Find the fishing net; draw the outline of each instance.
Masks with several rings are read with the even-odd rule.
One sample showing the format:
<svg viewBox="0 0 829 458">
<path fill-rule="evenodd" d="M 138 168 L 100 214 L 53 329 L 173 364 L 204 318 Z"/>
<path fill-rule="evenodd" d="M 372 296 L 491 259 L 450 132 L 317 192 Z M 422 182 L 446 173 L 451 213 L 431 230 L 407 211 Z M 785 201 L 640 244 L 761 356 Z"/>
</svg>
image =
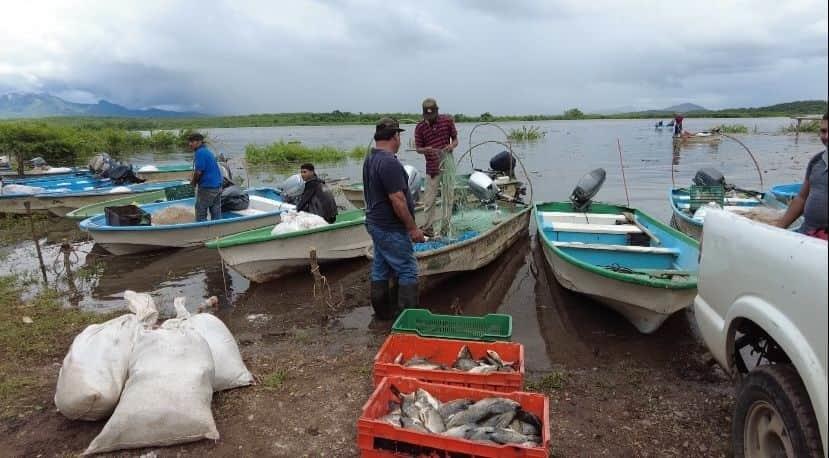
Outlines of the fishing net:
<svg viewBox="0 0 829 458">
<path fill-rule="evenodd" d="M 441 170 L 439 185 L 442 204 L 441 205 L 440 233 L 445 236 L 451 236 L 453 233 L 452 216 L 454 203 L 454 194 L 457 178 L 455 161 L 452 153 L 448 153 L 443 156 L 440 166 Z"/>
</svg>

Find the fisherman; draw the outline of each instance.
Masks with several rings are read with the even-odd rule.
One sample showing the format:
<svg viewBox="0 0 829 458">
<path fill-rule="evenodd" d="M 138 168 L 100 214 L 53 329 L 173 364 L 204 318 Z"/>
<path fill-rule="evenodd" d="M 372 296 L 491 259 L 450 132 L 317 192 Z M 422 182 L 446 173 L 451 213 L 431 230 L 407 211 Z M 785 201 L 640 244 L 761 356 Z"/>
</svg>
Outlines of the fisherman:
<svg viewBox="0 0 829 458">
<path fill-rule="evenodd" d="M 449 116 L 439 114 L 437 102 L 434 98 L 426 98 L 422 103 L 423 120 L 416 125 L 415 132 L 415 146 L 418 153 L 424 155 L 426 162 L 426 191 L 423 203 L 426 216 L 426 220 L 422 228 L 426 236 L 432 236 L 436 201 L 442 172 L 442 160 L 454 161 L 452 153 L 458 144 L 457 131 L 453 119 Z M 446 226 L 451 217 L 454 198 L 454 189 L 450 186 L 444 192 L 448 195 L 442 195 L 442 210 L 443 226 Z M 446 227 L 440 229 L 445 232 Z"/>
<path fill-rule="evenodd" d="M 188 147 L 195 152 L 193 164 L 194 170 L 191 183 L 197 190 L 195 204 L 195 214 L 197 222 L 206 221 L 209 209 L 211 220 L 218 220 L 222 218 L 221 211 L 221 198 L 223 177 L 217 161 L 214 155 L 204 143 L 204 136 L 199 133 L 193 133 L 188 136 Z"/>
<path fill-rule="evenodd" d="M 315 214 L 320 216 L 330 224 L 334 223 L 337 217 L 338 211 L 334 196 L 328 188 L 324 181 L 319 178 L 315 172 L 314 164 L 306 163 L 301 165 L 300 170 L 300 175 L 304 182 L 304 190 L 296 205 L 296 210 Z"/>
<path fill-rule="evenodd" d="M 417 226 L 414 219 L 414 204 L 409 190 L 406 172 L 396 156 L 401 144 L 399 121 L 392 118 L 382 118 L 377 122 L 374 136 L 375 144 L 363 163 L 363 177 L 366 218 L 366 228 L 372 239 L 374 256 L 371 271 L 371 303 L 377 319 L 384 320 L 395 319 L 401 308 L 416 308 L 418 304 L 417 264 L 414 255 L 412 242 L 425 242 L 424 234 Z M 397 293 L 391 292 L 389 282 L 393 276 L 397 276 Z"/>
<path fill-rule="evenodd" d="M 682 136 L 683 132 L 683 123 L 684 117 L 678 113 L 674 113 L 673 128 L 674 126 L 673 135 L 676 137 Z"/>
<path fill-rule="evenodd" d="M 787 228 L 798 218 L 803 215 L 803 222 L 798 231 L 805 234 L 827 240 L 829 236 L 829 221 L 827 201 L 827 147 L 829 147 L 829 112 L 825 112 L 820 123 L 820 137 L 825 149 L 811 158 L 807 165 L 805 177 L 799 193 L 790 203 L 786 212 L 776 224 L 779 228 Z"/>
</svg>

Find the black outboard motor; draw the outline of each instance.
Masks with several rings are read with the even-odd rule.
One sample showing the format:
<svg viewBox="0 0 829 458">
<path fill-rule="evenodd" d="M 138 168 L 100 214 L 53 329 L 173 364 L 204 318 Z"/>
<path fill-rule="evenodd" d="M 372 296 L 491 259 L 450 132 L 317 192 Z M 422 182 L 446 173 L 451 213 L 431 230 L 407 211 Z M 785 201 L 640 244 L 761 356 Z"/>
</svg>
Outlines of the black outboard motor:
<svg viewBox="0 0 829 458">
<path fill-rule="evenodd" d="M 719 171 L 713 168 L 703 168 L 697 171 L 693 179 L 693 184 L 699 186 L 721 186 L 725 187 L 726 183 L 724 175 Z"/>
<path fill-rule="evenodd" d="M 142 183 L 147 181 L 138 177 L 133 170 L 132 166 L 130 165 L 117 164 L 107 171 L 104 177 L 108 177 L 114 185 L 118 185 L 118 186 L 126 184 Z"/>
<path fill-rule="evenodd" d="M 489 163 L 490 169 L 496 171 L 509 175 L 510 177 L 514 176 L 514 170 L 516 165 L 516 161 L 509 151 L 504 150 L 491 158 Z"/>
<path fill-rule="evenodd" d="M 570 200 L 575 210 L 580 212 L 584 212 L 588 210 L 591 203 L 591 199 L 598 193 L 606 178 L 606 171 L 602 168 L 598 168 L 583 176 L 574 189 L 570 197 Z"/>
</svg>

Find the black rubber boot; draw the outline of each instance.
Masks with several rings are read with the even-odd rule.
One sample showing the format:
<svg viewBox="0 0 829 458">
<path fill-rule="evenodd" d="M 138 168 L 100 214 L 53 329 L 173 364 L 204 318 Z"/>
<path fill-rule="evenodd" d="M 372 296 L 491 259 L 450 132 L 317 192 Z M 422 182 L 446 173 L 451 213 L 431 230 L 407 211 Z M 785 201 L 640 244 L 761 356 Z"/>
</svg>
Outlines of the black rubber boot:
<svg viewBox="0 0 829 458">
<path fill-rule="evenodd" d="M 370 288 L 370 299 L 376 318 L 380 320 L 389 320 L 388 316 L 390 315 L 389 304 L 389 282 L 384 280 L 385 281 L 372 281 Z"/>
<path fill-rule="evenodd" d="M 397 281 L 397 277 L 392 277 L 389 282 L 389 288 L 388 305 L 387 309 L 390 317 L 390 319 L 395 319 L 397 315 L 400 308 L 399 303 L 399 286 Z"/>
<path fill-rule="evenodd" d="M 395 316 L 400 313 L 403 309 L 412 308 L 419 308 L 419 292 L 418 283 L 408 285 L 399 285 L 398 300 L 399 307 L 395 312 Z"/>
</svg>

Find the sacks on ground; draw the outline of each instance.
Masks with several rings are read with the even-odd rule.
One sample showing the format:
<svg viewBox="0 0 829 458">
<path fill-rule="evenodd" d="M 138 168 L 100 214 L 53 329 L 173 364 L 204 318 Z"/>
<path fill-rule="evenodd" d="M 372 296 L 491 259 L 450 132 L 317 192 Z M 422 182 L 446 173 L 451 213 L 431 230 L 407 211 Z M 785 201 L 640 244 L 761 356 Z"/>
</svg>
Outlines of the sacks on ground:
<svg viewBox="0 0 829 458">
<path fill-rule="evenodd" d="M 310 229 L 329 225 L 324 219 L 318 215 L 304 212 L 299 212 L 289 211 L 281 214 L 281 222 L 275 225 L 271 233 L 272 235 L 276 235 Z"/>
<path fill-rule="evenodd" d="M 198 333 L 188 327 L 167 328 L 139 331 L 129 362 L 129 375 L 117 407 L 99 435 L 94 439 L 84 453 L 85 455 L 123 449 L 174 445 L 205 439 L 218 440 L 219 436 L 211 410 L 214 363 L 208 344 Z"/>
<path fill-rule="evenodd" d="M 17 184 L 8 184 L 3 186 L 0 190 L 0 194 L 5 195 L 9 195 L 16 194 L 25 195 L 36 194 L 44 191 L 44 188 L 40 187 Z"/>
<path fill-rule="evenodd" d="M 253 384 L 253 377 L 244 364 L 238 346 L 234 337 L 230 331 L 220 319 L 210 313 L 200 313 L 192 315 L 185 309 L 185 297 L 178 297 L 173 300 L 178 318 L 167 320 L 161 328 L 189 327 L 194 330 L 206 340 L 213 356 L 215 371 L 214 370 L 213 387 L 214 391 L 220 391 Z"/>
<path fill-rule="evenodd" d="M 59 411 L 69 419 L 94 421 L 105 418 L 111 414 L 117 404 L 127 377 L 130 356 L 137 332 L 141 329 L 150 327 L 157 321 L 158 312 L 150 295 L 137 293 L 128 290 L 123 294 L 129 303 L 130 313 L 103 323 L 90 325 L 75 338 L 65 358 L 59 373 L 54 401 Z"/>
<path fill-rule="evenodd" d="M 174 205 L 157 212 L 152 215 L 152 226 L 191 223 L 195 221 L 195 212 L 194 207 L 188 206 Z"/>
</svg>

